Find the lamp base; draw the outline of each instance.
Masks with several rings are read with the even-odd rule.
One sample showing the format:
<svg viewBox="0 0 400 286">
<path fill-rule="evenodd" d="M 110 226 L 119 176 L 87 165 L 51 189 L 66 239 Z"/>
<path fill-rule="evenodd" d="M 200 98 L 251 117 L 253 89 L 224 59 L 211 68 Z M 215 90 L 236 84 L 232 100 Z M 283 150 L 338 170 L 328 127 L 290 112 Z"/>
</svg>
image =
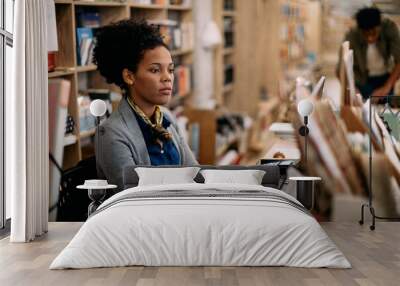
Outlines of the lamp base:
<svg viewBox="0 0 400 286">
<path fill-rule="evenodd" d="M 301 126 L 299 129 L 299 133 L 301 136 L 305 136 L 309 134 L 309 128 L 308 130 L 307 126 Z"/>
</svg>

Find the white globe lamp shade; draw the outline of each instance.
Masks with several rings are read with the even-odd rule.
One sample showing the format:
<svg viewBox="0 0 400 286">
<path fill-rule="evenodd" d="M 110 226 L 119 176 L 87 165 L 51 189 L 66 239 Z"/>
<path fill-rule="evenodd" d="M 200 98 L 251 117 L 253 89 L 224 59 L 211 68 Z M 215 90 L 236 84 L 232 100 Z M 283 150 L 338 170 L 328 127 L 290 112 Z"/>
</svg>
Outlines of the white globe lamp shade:
<svg viewBox="0 0 400 286">
<path fill-rule="evenodd" d="M 97 100 L 93 100 L 90 105 L 90 110 L 91 114 L 97 117 L 101 117 L 102 116 L 106 113 L 107 109 L 106 105 L 104 101 L 99 99 L 95 99 Z"/>
<path fill-rule="evenodd" d="M 304 99 L 299 102 L 297 107 L 298 109 L 299 114 L 303 117 L 309 116 L 313 111 L 314 105 L 313 107 L 313 103 L 310 100 L 306 99 Z"/>
</svg>

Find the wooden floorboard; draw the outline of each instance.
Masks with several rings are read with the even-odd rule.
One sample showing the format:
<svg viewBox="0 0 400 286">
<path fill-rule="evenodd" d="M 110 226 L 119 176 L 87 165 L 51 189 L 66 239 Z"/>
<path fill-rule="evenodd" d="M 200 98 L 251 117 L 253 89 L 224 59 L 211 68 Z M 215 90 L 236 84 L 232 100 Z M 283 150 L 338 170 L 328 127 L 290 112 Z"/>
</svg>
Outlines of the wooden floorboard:
<svg viewBox="0 0 400 286">
<path fill-rule="evenodd" d="M 325 285 L 368 286 L 372 285 L 381 286 L 400 285 L 400 222 L 379 222 L 375 231 L 370 231 L 368 225 L 360 226 L 356 223 L 322 223 L 323 227 L 330 237 L 343 252 L 352 264 L 353 269 L 316 269 L 281 267 L 131 267 L 109 268 L 77 270 L 48 270 L 49 265 L 52 261 L 73 237 L 80 227 L 82 223 L 49 223 L 49 233 L 31 243 L 10 243 L 8 238 L 0 240 L 0 286 L 35 285 L 65 285 L 69 286 L 80 285 L 125 285 L 148 286 L 178 286 L 182 285 L 205 286 L 225 285 L 230 286 L 299 285 L 310 286 Z"/>
</svg>

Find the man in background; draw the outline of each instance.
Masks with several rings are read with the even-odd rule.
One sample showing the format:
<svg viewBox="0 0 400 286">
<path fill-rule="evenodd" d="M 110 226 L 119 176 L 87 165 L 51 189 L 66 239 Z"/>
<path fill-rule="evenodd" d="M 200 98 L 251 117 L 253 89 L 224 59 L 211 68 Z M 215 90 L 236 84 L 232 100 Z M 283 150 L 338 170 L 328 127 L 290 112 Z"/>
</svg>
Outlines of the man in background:
<svg viewBox="0 0 400 286">
<path fill-rule="evenodd" d="M 393 89 L 396 82 L 400 75 L 400 39 L 399 30 L 395 23 L 388 19 L 382 19 L 380 10 L 376 8 L 372 7 L 370 8 L 364 8 L 358 11 L 355 16 L 357 23 L 357 27 L 351 29 L 345 36 L 345 41 L 350 41 L 350 47 L 354 52 L 354 73 L 356 86 L 365 100 L 371 96 L 376 97 L 383 97 L 393 93 Z M 340 59 L 337 68 L 337 74 L 339 74 L 339 65 L 341 64 Z"/>
</svg>

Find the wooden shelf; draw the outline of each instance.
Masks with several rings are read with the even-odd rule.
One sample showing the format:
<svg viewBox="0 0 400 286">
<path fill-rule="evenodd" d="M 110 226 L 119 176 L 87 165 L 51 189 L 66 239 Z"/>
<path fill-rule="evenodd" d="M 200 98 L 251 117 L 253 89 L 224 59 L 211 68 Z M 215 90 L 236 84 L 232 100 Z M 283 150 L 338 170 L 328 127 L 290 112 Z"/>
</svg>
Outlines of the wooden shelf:
<svg viewBox="0 0 400 286">
<path fill-rule="evenodd" d="M 49 72 L 48 74 L 48 78 L 52 78 L 61 77 L 69 75 L 73 75 L 74 73 L 74 71 L 72 70 L 56 70 L 58 71 Z"/>
<path fill-rule="evenodd" d="M 192 53 L 193 51 L 192 49 L 189 49 L 185 50 L 172 50 L 171 52 L 171 56 L 179 56 Z"/>
<path fill-rule="evenodd" d="M 236 12 L 234 11 L 228 11 L 226 10 L 222 12 L 222 16 L 236 17 L 234 16 L 236 16 Z"/>
<path fill-rule="evenodd" d="M 128 3 L 129 7 L 134 8 L 146 9 L 161 10 L 165 9 L 167 7 L 164 5 L 160 5 L 150 4 L 150 5 L 134 3 L 130 2 Z"/>
<path fill-rule="evenodd" d="M 106 7 L 125 6 L 125 3 L 116 2 L 102 1 L 74 1 L 73 3 L 77 6 L 91 6 Z"/>
<path fill-rule="evenodd" d="M 71 4 L 74 2 L 71 0 L 54 0 L 54 3 L 57 4 Z"/>
<path fill-rule="evenodd" d="M 64 147 L 67 146 L 72 145 L 77 143 L 77 139 L 76 135 L 70 134 L 64 136 Z"/>
<path fill-rule="evenodd" d="M 224 48 L 223 51 L 223 55 L 226 56 L 234 53 L 234 47 L 230 47 L 228 48 Z"/>
<path fill-rule="evenodd" d="M 95 129 L 91 129 L 93 130 L 83 131 L 80 133 L 80 137 L 81 139 L 84 138 L 90 137 L 94 135 L 95 133 Z"/>
<path fill-rule="evenodd" d="M 93 7 L 99 12 L 101 26 L 124 19 L 132 18 L 136 17 L 148 20 L 168 20 L 170 16 L 168 12 L 175 13 L 179 15 L 178 23 L 185 22 L 189 23 L 194 22 L 192 13 L 188 13 L 194 8 L 192 6 L 172 5 L 168 5 L 169 1 L 162 5 L 154 5 L 138 4 L 131 0 L 121 1 L 115 0 L 111 1 L 91 0 L 54 0 L 56 7 L 56 13 L 57 33 L 59 41 L 59 50 L 55 55 L 55 62 L 59 67 L 55 71 L 48 73 L 48 78 L 65 78 L 71 82 L 71 90 L 68 107 L 68 113 L 73 119 L 76 124 L 77 132 L 74 136 L 64 137 L 65 146 L 64 151 L 63 167 L 67 168 L 75 165 L 88 154 L 87 151 L 94 146 L 88 143 L 89 147 L 81 145 L 82 140 L 88 141 L 95 133 L 95 129 L 79 133 L 79 114 L 78 97 L 80 89 L 107 89 L 120 92 L 119 88 L 114 85 L 107 84 L 106 80 L 97 71 L 97 66 L 93 64 L 82 66 L 77 66 L 78 59 L 77 58 L 77 10 L 90 11 Z M 178 57 L 180 65 L 193 64 L 193 48 L 189 49 L 171 51 L 171 56 Z M 189 93 L 174 100 L 183 105 L 185 97 L 191 96 L 191 93 Z"/>
<path fill-rule="evenodd" d="M 169 5 L 166 7 L 170 10 L 174 10 L 187 11 L 192 9 L 192 7 L 190 6 L 174 5 Z"/>
<path fill-rule="evenodd" d="M 75 68 L 78 73 L 82 72 L 86 72 L 93 71 L 97 70 L 97 66 L 93 64 L 89 65 L 83 66 L 78 66 Z"/>
</svg>

